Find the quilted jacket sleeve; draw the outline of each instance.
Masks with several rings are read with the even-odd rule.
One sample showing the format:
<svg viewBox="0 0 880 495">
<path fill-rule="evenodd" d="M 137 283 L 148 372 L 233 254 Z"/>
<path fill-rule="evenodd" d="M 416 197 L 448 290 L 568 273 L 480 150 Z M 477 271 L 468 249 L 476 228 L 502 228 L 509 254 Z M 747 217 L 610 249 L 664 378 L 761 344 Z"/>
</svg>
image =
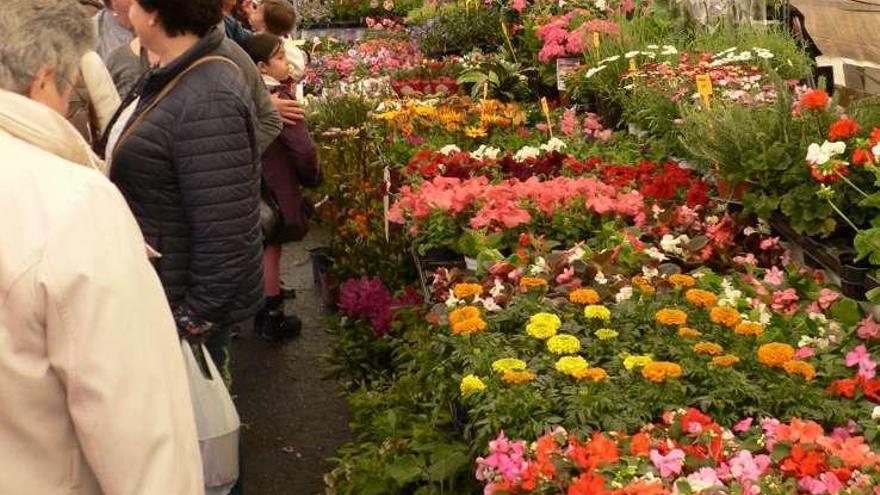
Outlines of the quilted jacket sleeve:
<svg viewBox="0 0 880 495">
<path fill-rule="evenodd" d="M 260 248 L 259 212 L 258 208 L 259 188 L 258 159 L 251 111 L 249 105 L 230 90 L 217 89 L 203 92 L 188 101 L 174 131 L 174 162 L 183 205 L 190 227 L 189 282 L 184 304 L 186 309 L 208 321 L 217 321 L 245 281 L 253 277 L 251 259 Z"/>
</svg>

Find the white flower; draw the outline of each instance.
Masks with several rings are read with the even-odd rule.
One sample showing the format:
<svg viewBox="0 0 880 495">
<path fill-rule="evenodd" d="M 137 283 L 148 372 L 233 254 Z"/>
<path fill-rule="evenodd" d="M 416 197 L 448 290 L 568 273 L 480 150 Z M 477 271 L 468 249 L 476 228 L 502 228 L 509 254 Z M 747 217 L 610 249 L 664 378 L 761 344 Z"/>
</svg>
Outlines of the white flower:
<svg viewBox="0 0 880 495">
<path fill-rule="evenodd" d="M 529 267 L 529 273 L 532 275 L 537 275 L 542 273 L 546 273 L 548 271 L 548 267 L 545 258 L 540 256 L 536 258 L 536 259 L 534 264 Z"/>
<path fill-rule="evenodd" d="M 680 247 L 681 244 L 689 241 L 689 238 L 685 235 L 680 235 L 679 237 L 675 237 L 670 234 L 665 234 L 659 243 L 664 252 L 681 255 L 684 254 L 684 250 Z"/>
<path fill-rule="evenodd" d="M 767 60 L 771 59 L 774 57 L 773 53 L 767 50 L 759 50 L 761 51 L 756 51 L 757 56 L 760 58 Z"/>
<path fill-rule="evenodd" d="M 717 224 L 720 220 L 717 216 L 713 215 L 711 215 L 706 217 L 705 222 L 708 225 L 713 225 Z"/>
<path fill-rule="evenodd" d="M 494 298 L 498 297 L 504 293 L 505 287 L 499 278 L 496 277 L 493 283 L 493 287 L 489 291 L 490 295 Z"/>
<path fill-rule="evenodd" d="M 644 278 L 649 281 L 659 275 L 659 271 L 655 268 L 642 267 L 644 268 L 642 270 Z"/>
<path fill-rule="evenodd" d="M 480 145 L 478 149 L 470 153 L 473 158 L 478 160 L 489 159 L 495 160 L 501 151 L 499 148 L 492 147 L 484 145 Z"/>
<path fill-rule="evenodd" d="M 815 143 L 809 144 L 806 161 L 814 165 L 822 165 L 828 162 L 835 156 L 844 153 L 846 149 L 846 143 L 841 141 L 833 142 L 825 141 L 821 146 Z"/>
<path fill-rule="evenodd" d="M 445 301 L 445 305 L 449 308 L 455 307 L 457 305 L 461 302 L 454 294 L 451 290 L 449 296 Z"/>
<path fill-rule="evenodd" d="M 568 252 L 568 257 L 567 259 L 569 264 L 570 264 L 576 261 L 582 260 L 586 254 L 586 252 L 579 243 L 572 248 Z"/>
<path fill-rule="evenodd" d="M 651 258 L 661 262 L 666 260 L 667 256 L 659 251 L 656 247 L 650 247 L 652 248 L 645 249 L 644 253 Z"/>
<path fill-rule="evenodd" d="M 668 56 L 678 54 L 678 52 L 677 48 L 671 45 L 665 45 L 664 44 L 663 49 L 660 53 L 662 55 Z"/>
<path fill-rule="evenodd" d="M 735 46 L 722 51 L 717 53 L 716 56 L 716 58 L 720 56 L 728 54 L 734 52 L 738 48 Z"/>
<path fill-rule="evenodd" d="M 541 150 L 548 152 L 554 151 L 558 152 L 564 149 L 566 145 L 560 138 L 553 137 L 546 143 L 540 146 Z"/>
<path fill-rule="evenodd" d="M 659 49 L 659 46 L 655 44 L 651 44 L 646 46 L 646 48 L 650 50 L 655 50 Z"/>
<path fill-rule="evenodd" d="M 594 280 L 595 282 L 601 285 L 604 285 L 608 283 L 607 279 L 602 271 L 600 271 L 595 275 Z"/>
<path fill-rule="evenodd" d="M 640 51 L 638 50 L 634 50 L 636 51 L 631 51 L 627 52 L 624 56 L 626 59 L 630 59 L 640 54 Z"/>
<path fill-rule="evenodd" d="M 453 144 L 450 144 L 443 147 L 439 150 L 440 153 L 445 155 L 449 155 L 456 152 L 460 152 L 461 150 L 459 147 Z"/>
<path fill-rule="evenodd" d="M 875 406 L 873 409 L 871 414 L 871 418 L 875 420 L 880 419 L 880 406 Z"/>
<path fill-rule="evenodd" d="M 495 301 L 494 297 L 488 297 L 484 299 L 478 296 L 474 300 L 475 303 L 480 303 L 486 310 L 490 312 L 494 312 L 500 310 L 501 308 Z"/>
<path fill-rule="evenodd" d="M 540 149 L 530 146 L 523 146 L 514 156 L 514 160 L 521 162 L 529 158 L 534 158 L 540 155 Z"/>
<path fill-rule="evenodd" d="M 601 10 L 605 10 L 606 8 L 606 4 L 605 0 L 594 0 L 594 4 L 597 9 Z"/>
<path fill-rule="evenodd" d="M 614 55 L 604 59 L 599 62 L 600 65 L 603 65 L 609 62 L 613 62 L 618 60 L 620 59 L 620 55 Z"/>
<path fill-rule="evenodd" d="M 631 299 L 633 292 L 633 288 L 630 286 L 623 286 L 616 295 L 615 298 L 618 303 Z"/>
<path fill-rule="evenodd" d="M 880 143 L 876 144 L 871 150 L 875 157 L 876 158 L 880 157 Z"/>
<path fill-rule="evenodd" d="M 654 59 L 656 56 L 656 52 L 650 51 L 642 51 L 641 54 L 649 58 Z"/>
<path fill-rule="evenodd" d="M 599 72 L 600 72 L 606 68 L 606 66 L 604 65 L 599 65 L 599 66 L 588 69 L 585 76 L 586 78 L 590 78 Z"/>
</svg>

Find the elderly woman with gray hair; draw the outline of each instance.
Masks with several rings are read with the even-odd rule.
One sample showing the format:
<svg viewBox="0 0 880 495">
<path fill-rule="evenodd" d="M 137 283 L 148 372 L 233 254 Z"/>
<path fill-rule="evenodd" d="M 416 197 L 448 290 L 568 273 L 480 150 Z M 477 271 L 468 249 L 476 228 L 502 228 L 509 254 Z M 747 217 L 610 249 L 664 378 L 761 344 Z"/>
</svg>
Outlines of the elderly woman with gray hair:
<svg viewBox="0 0 880 495">
<path fill-rule="evenodd" d="M 118 190 L 96 169 L 101 165 L 77 131 L 64 119 L 83 55 L 94 43 L 93 27 L 72 0 L 4 0 L 0 12 L 0 212 L 0 361 L 0 493 L 7 495 L 114 495 L 201 494 L 204 489 L 199 447 L 187 379 L 174 321 L 160 284 L 146 256 L 143 236 Z"/>
</svg>

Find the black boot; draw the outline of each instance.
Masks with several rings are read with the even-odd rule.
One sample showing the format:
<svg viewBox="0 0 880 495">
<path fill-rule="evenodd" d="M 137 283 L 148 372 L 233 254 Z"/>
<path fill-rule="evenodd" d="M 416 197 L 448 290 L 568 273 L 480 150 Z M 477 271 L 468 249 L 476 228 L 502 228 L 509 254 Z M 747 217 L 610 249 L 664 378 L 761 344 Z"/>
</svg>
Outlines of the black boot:
<svg viewBox="0 0 880 495">
<path fill-rule="evenodd" d="M 276 341 L 293 338 L 299 336 L 301 332 L 302 323 L 295 315 L 285 316 L 283 308 L 283 296 L 279 296 L 267 297 L 265 303 L 264 307 L 258 314 L 255 320 L 255 328 L 258 335 L 268 341 Z"/>
</svg>

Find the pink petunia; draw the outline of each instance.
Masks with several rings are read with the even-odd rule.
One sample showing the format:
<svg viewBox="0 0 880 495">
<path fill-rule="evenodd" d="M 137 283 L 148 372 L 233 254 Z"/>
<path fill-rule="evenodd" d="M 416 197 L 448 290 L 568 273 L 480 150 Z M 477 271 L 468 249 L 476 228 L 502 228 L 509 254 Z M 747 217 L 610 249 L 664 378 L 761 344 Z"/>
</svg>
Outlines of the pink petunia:
<svg viewBox="0 0 880 495">
<path fill-rule="evenodd" d="M 857 328 L 857 334 L 861 339 L 870 340 L 880 337 L 880 326 L 873 317 L 872 315 L 869 315 L 860 322 Z"/>
</svg>

